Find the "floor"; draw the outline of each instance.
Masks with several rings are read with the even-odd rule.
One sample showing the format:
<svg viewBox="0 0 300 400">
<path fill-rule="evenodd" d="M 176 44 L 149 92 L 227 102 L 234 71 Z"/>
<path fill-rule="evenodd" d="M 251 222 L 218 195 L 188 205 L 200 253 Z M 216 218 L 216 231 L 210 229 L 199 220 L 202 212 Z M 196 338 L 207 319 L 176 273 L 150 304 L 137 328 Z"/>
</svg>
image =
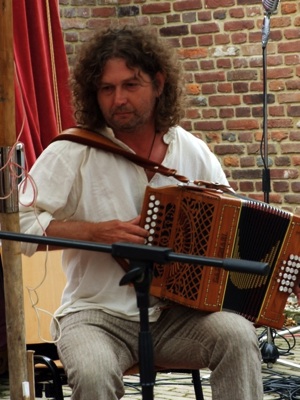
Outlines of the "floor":
<svg viewBox="0 0 300 400">
<path fill-rule="evenodd" d="M 279 331 L 274 331 L 274 343 L 279 352 L 279 357 L 276 362 L 269 365 L 265 362 L 262 363 L 262 367 L 264 383 L 264 400 L 279 399 L 295 400 L 300 399 L 300 325 L 289 327 L 289 330 Z M 156 400 L 172 400 L 195 399 L 190 375 L 169 373 L 161 373 L 157 375 L 156 384 L 154 388 L 154 396 Z M 138 375 L 137 376 L 125 377 L 126 394 L 123 400 L 142 400 L 142 394 L 140 388 Z M 209 383 L 209 371 L 201 370 L 202 384 L 205 400 L 211 400 L 211 391 Z M 8 376 L 5 374 L 0 376 L 0 399 L 10 399 Z M 269 346 L 269 342 L 267 338 L 265 330 L 260 329 L 257 332 L 261 346 Z M 64 388 L 65 400 L 70 399 L 70 389 L 66 387 Z M 36 399 L 46 399 L 52 397 L 36 397 Z M 266 357 L 265 353 L 261 353 Z"/>
</svg>

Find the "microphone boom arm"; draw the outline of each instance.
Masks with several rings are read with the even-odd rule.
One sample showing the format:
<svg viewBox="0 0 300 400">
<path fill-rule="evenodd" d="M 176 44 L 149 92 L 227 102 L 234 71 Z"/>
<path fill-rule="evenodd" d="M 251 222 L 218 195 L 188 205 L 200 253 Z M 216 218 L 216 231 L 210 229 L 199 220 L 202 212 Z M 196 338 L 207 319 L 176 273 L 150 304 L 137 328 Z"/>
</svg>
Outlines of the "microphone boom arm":
<svg viewBox="0 0 300 400">
<path fill-rule="evenodd" d="M 75 248 L 85 250 L 110 253 L 115 257 L 119 257 L 134 260 L 145 260 L 149 262 L 154 262 L 162 264 L 174 261 L 185 263 L 219 267 L 229 271 L 236 271 L 263 275 L 267 275 L 270 268 L 267 263 L 255 261 L 229 258 L 223 259 L 218 258 L 177 253 L 173 252 L 172 249 L 158 246 L 140 245 L 125 243 L 116 243 L 108 245 L 85 241 L 77 241 L 63 238 L 24 234 L 20 233 L 15 233 L 4 231 L 0 231 L 0 239 L 43 244 L 51 246 L 58 246 L 66 248 Z"/>
</svg>

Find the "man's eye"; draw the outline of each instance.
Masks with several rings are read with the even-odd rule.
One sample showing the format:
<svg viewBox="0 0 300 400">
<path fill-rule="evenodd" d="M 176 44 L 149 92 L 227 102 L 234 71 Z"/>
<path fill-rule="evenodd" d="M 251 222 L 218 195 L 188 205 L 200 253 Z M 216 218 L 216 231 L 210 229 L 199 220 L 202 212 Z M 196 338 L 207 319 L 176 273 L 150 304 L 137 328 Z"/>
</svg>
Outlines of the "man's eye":
<svg viewBox="0 0 300 400">
<path fill-rule="evenodd" d="M 126 84 L 126 85 L 129 90 L 133 90 L 139 87 L 140 85 L 138 83 L 134 82 L 130 82 Z"/>
<path fill-rule="evenodd" d="M 100 88 L 101 92 L 105 93 L 109 93 L 113 91 L 113 87 L 111 86 L 101 86 Z"/>
</svg>

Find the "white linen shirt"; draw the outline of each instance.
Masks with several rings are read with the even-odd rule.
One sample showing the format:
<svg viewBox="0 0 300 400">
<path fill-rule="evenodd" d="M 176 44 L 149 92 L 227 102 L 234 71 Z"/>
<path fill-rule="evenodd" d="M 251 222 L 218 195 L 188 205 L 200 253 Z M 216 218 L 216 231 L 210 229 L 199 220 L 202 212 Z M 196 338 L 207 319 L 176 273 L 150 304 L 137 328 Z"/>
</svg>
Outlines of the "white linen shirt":
<svg viewBox="0 0 300 400">
<path fill-rule="evenodd" d="M 44 150 L 29 173 L 36 185 L 37 190 L 35 202 L 35 207 L 29 205 L 33 199 L 33 187 L 28 180 L 26 187 L 20 185 L 20 226 L 23 233 L 42 236 L 51 220 L 82 220 L 96 222 L 117 219 L 125 221 L 135 218 L 141 211 L 146 186 L 150 184 L 155 187 L 179 183 L 175 178 L 155 174 L 149 183 L 144 169 L 122 157 L 110 152 L 63 140 L 52 143 Z M 131 286 L 118 286 L 125 272 L 116 261 L 107 253 L 70 249 L 63 250 L 62 265 L 67 279 L 67 283 L 63 293 L 61 305 L 55 316 L 59 316 L 85 309 L 101 309 L 108 313 L 127 319 L 139 320 L 139 311 L 137 307 L 135 289 Z M 205 143 L 180 127 L 174 127 L 163 137 L 168 146 L 166 156 L 162 164 L 169 168 L 176 169 L 180 175 L 186 176 L 193 180 L 204 180 L 228 185 L 225 175 L 217 159 Z M 156 298 L 150 297 L 149 320 L 154 321 L 160 316 L 160 306 L 164 303 Z M 22 243 L 22 252 L 30 257 L 36 251 L 37 243 Z M 113 140 L 131 151 L 127 146 L 115 138 L 112 133 L 105 133 Z"/>
</svg>

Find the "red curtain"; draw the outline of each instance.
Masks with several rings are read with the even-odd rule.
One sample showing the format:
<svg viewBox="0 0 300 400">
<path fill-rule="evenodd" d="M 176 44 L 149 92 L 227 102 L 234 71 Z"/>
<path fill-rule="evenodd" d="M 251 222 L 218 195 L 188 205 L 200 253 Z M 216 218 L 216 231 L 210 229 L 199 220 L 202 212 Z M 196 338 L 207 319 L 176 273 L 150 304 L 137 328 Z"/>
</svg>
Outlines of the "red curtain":
<svg viewBox="0 0 300 400">
<path fill-rule="evenodd" d="M 17 137 L 21 133 L 19 141 L 23 142 L 28 166 L 32 165 L 41 152 L 60 131 L 74 125 L 73 115 L 70 103 L 70 94 L 68 86 L 69 73 L 59 16 L 58 0 L 45 0 L 41 1 L 31 0 L 13 0 L 13 23 L 15 67 L 16 123 Z"/>
</svg>

